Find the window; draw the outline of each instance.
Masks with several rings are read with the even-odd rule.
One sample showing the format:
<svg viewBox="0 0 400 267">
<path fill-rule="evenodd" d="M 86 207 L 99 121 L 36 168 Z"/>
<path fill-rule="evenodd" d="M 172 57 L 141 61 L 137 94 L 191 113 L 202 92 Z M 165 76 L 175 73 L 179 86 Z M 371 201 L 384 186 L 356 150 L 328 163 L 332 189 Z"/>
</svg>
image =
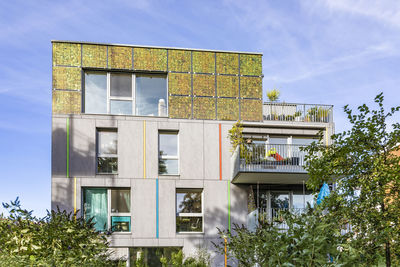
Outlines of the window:
<svg viewBox="0 0 400 267">
<path fill-rule="evenodd" d="M 85 72 L 85 79 L 84 107 L 85 113 L 104 114 L 129 115 L 154 116 L 167 116 L 167 83 L 165 75 L 147 75 L 127 73 L 93 72 Z"/>
<path fill-rule="evenodd" d="M 203 195 L 201 189 L 177 189 L 176 194 L 176 230 L 178 233 L 191 232 L 203 232 Z"/>
<path fill-rule="evenodd" d="M 159 135 L 159 174 L 174 175 L 179 175 L 179 168 L 178 145 L 178 132 L 160 132 Z"/>
<path fill-rule="evenodd" d="M 98 130 L 97 133 L 97 173 L 102 174 L 116 174 L 118 170 L 117 142 L 117 131 L 113 130 Z"/>
<path fill-rule="evenodd" d="M 84 216 L 87 220 L 93 217 L 93 221 L 96 230 L 103 231 L 109 229 L 108 225 L 111 225 L 111 230 L 117 232 L 131 232 L 130 196 L 130 189 L 126 188 L 117 189 L 95 188 L 87 188 L 83 190 L 83 206 Z"/>
<path fill-rule="evenodd" d="M 179 252 L 183 249 L 179 247 L 131 247 L 129 249 L 130 261 L 132 266 L 171 266 L 170 264 L 166 265 L 162 264 L 162 258 L 164 258 L 169 264 Z M 142 264 L 137 264 L 142 261 Z"/>
</svg>

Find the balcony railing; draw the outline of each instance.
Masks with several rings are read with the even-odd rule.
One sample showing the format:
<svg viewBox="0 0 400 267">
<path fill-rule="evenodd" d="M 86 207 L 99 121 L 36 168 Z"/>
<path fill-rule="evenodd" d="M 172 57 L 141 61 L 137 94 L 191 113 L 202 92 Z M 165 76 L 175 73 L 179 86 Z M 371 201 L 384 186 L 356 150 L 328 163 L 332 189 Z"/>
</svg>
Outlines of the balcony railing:
<svg viewBox="0 0 400 267">
<path fill-rule="evenodd" d="M 329 123 L 333 122 L 333 105 L 307 104 L 283 103 L 268 102 L 263 103 L 263 120 L 268 121 L 291 121 L 310 122 Z"/>
<path fill-rule="evenodd" d="M 236 156 L 239 160 L 239 170 L 235 171 L 252 172 L 305 172 L 303 167 L 305 162 L 305 152 L 299 149 L 305 145 L 270 144 L 254 144 L 248 146 L 242 151 L 239 150 Z"/>
<path fill-rule="evenodd" d="M 303 208 L 269 208 L 271 209 L 263 208 L 258 208 L 258 212 L 254 214 L 255 218 L 252 218 L 256 221 L 260 223 L 267 222 L 273 222 L 273 224 L 277 227 L 281 229 L 285 230 L 289 229 L 287 224 L 280 215 L 283 212 L 288 212 L 293 213 L 298 215 L 305 212 L 307 210 Z M 251 216 L 253 215 L 248 215 Z"/>
</svg>

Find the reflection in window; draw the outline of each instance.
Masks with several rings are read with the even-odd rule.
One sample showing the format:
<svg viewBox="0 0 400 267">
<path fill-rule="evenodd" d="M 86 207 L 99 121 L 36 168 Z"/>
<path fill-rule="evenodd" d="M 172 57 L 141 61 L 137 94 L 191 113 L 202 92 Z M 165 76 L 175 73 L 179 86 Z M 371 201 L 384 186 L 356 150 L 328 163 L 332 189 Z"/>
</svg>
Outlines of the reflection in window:
<svg viewBox="0 0 400 267">
<path fill-rule="evenodd" d="M 176 232 L 203 232 L 203 219 L 202 196 L 202 189 L 177 189 L 176 194 Z"/>
<path fill-rule="evenodd" d="M 149 266 L 153 267 L 153 266 L 157 267 L 166 266 L 171 266 L 173 265 L 166 265 L 161 262 L 163 257 L 166 262 L 171 263 L 179 252 L 182 250 L 180 247 L 130 247 L 129 251 L 131 266 Z"/>
<path fill-rule="evenodd" d="M 153 116 L 166 116 L 167 112 L 166 107 L 167 94 L 166 85 L 166 77 L 160 76 L 136 76 L 136 115 Z"/>
<path fill-rule="evenodd" d="M 85 73 L 85 92 L 84 96 L 85 102 L 85 113 L 102 114 L 107 114 L 107 75 L 104 73 Z"/>
<path fill-rule="evenodd" d="M 130 196 L 130 188 L 122 189 L 92 188 L 85 188 L 83 191 L 83 205 L 84 217 L 88 220 L 92 218 L 96 230 L 101 231 L 109 230 L 109 225 L 111 225 L 111 230 L 114 232 L 131 232 Z M 107 206 L 111 201 L 111 207 Z"/>
<path fill-rule="evenodd" d="M 160 132 L 159 135 L 159 174 L 177 175 L 179 173 L 178 142 L 178 136 L 177 132 Z"/>
<path fill-rule="evenodd" d="M 117 173 L 118 169 L 117 143 L 117 132 L 110 130 L 99 130 L 97 133 L 97 173 L 108 173 L 113 174 Z"/>
<path fill-rule="evenodd" d="M 85 82 L 84 107 L 85 113 L 104 114 L 128 115 L 157 116 L 167 116 L 167 80 L 165 75 L 138 75 L 131 73 L 97 72 L 87 72 L 85 75 Z"/>
</svg>

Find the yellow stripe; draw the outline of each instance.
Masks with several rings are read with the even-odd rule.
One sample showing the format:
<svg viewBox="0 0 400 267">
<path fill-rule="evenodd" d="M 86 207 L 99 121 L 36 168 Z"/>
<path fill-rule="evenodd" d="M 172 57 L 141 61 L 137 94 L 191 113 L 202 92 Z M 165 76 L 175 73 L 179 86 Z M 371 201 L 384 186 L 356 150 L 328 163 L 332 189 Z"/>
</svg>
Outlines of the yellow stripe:
<svg viewBox="0 0 400 267">
<path fill-rule="evenodd" d="M 146 121 L 143 121 L 143 178 L 146 178 Z"/>
<path fill-rule="evenodd" d="M 77 204 L 77 200 L 76 196 L 77 194 L 77 189 L 76 184 L 77 180 L 75 176 L 74 179 L 74 218 L 76 219 Z"/>
</svg>

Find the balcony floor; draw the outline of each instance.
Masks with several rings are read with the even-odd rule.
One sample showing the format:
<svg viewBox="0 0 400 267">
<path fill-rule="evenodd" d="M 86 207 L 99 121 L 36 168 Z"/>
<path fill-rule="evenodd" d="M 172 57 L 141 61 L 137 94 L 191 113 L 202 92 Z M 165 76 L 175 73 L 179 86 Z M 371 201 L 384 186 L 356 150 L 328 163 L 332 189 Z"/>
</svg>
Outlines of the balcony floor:
<svg viewBox="0 0 400 267">
<path fill-rule="evenodd" d="M 257 172 L 253 171 L 249 172 L 243 171 L 239 171 L 236 175 L 232 180 L 232 183 L 237 184 L 251 184 L 249 183 L 258 184 L 256 183 L 263 184 L 302 184 L 304 180 L 306 182 L 309 177 L 307 173 L 303 171 L 299 172 L 292 172 L 294 171 L 286 172 Z"/>
</svg>

